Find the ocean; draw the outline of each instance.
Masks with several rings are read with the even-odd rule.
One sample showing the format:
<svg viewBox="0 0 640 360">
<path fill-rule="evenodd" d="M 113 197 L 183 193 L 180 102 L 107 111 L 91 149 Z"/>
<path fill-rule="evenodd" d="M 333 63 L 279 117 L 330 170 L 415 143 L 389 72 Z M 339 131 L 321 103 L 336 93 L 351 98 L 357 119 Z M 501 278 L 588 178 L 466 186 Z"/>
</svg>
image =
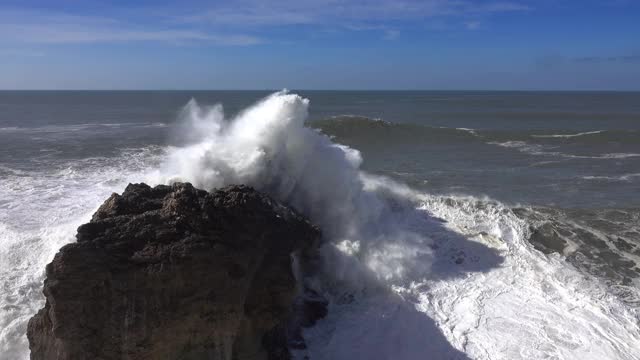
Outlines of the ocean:
<svg viewBox="0 0 640 360">
<path fill-rule="evenodd" d="M 326 243 L 323 249 L 324 269 L 312 283 L 330 300 L 329 315 L 304 333 L 311 359 L 423 359 L 428 354 L 437 359 L 640 359 L 640 92 L 331 91 L 0 91 L 0 359 L 27 359 L 26 321 L 45 303 L 41 293 L 44 268 L 61 246 L 74 240 L 75 231 L 112 192 L 121 192 L 128 182 L 164 183 L 186 180 L 205 190 L 233 183 L 247 183 L 302 212 L 322 228 Z"/>
</svg>

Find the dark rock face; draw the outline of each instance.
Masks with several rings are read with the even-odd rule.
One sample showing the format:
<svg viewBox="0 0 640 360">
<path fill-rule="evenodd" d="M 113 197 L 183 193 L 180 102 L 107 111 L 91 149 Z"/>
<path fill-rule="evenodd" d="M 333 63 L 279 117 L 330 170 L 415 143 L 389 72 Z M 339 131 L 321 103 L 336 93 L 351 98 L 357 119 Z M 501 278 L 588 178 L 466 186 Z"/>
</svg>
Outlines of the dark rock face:
<svg viewBox="0 0 640 360">
<path fill-rule="evenodd" d="M 90 222 L 79 227 L 76 242 L 63 247 L 47 267 L 44 288 L 47 304 L 29 321 L 28 334 L 32 359 L 233 359 L 288 358 L 285 327 L 296 292 L 296 283 L 292 270 L 291 254 L 296 251 L 304 256 L 316 246 L 320 235 L 318 230 L 294 212 L 248 187 L 232 186 L 209 193 L 187 184 L 151 187 L 144 184 L 128 185 L 122 195 L 113 194 L 97 211 Z"/>
</svg>

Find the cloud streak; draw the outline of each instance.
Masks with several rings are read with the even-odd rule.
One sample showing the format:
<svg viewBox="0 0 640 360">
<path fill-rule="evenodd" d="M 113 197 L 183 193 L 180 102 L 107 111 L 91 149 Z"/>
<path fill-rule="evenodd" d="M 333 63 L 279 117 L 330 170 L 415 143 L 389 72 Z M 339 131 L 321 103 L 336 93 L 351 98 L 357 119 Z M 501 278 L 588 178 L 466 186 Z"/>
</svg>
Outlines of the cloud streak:
<svg viewBox="0 0 640 360">
<path fill-rule="evenodd" d="M 263 42 L 260 38 L 248 35 L 228 33 L 216 33 L 177 27 L 154 27 L 134 25 L 124 21 L 108 18 L 89 16 L 81 16 L 58 13 L 26 12 L 22 11 L 0 12 L 0 41 L 11 43 L 53 44 L 80 44 L 103 43 L 140 42 L 167 42 L 171 43 L 202 42 L 219 45 L 236 45 L 243 46 L 257 44 Z"/>
<path fill-rule="evenodd" d="M 468 21 L 464 23 L 467 29 L 472 30 L 476 30 L 480 28 L 481 26 L 481 22 L 479 21 L 475 21 L 475 20 L 473 21 Z"/>
<path fill-rule="evenodd" d="M 350 31 L 382 31 L 381 39 L 390 40 L 398 38 L 401 29 L 398 24 L 406 22 L 420 22 L 447 21 L 457 18 L 453 23 L 464 24 L 465 29 L 474 30 L 480 25 L 478 18 L 485 20 L 491 14 L 527 11 L 530 7 L 515 1 L 425 0 L 273 0 L 267 3 L 259 0 L 232 0 L 205 5 L 186 2 L 171 8 L 148 8 L 128 11 L 129 16 L 135 11 L 131 20 L 122 17 L 122 12 L 112 8 L 116 15 L 107 16 L 79 15 L 41 10 L 30 10 L 0 9 L 0 42 L 4 44 L 78 44 L 144 42 L 160 42 L 180 44 L 193 42 L 232 46 L 246 46 L 269 42 L 262 38 L 251 34 L 281 26 L 295 26 L 304 25 L 319 28 L 332 28 Z M 82 13 L 78 7 L 75 13 Z"/>
<path fill-rule="evenodd" d="M 0 57 L 44 57 L 45 53 L 40 51 L 36 51 L 28 49 L 0 49 Z"/>
<path fill-rule="evenodd" d="M 476 1 L 454 0 L 353 0 L 349 1 L 329 0 L 301 0 L 297 1 L 283 0 L 273 0 L 265 7 L 264 2 L 256 0 L 237 0 L 223 3 L 205 10 L 199 9 L 190 14 L 177 17 L 176 21 L 188 23 L 205 23 L 216 25 L 266 26 L 278 26 L 312 24 L 339 24 L 348 25 L 368 23 L 373 24 L 388 21 L 411 20 L 420 20 L 441 17 L 470 17 L 485 16 L 497 13 L 518 12 L 531 10 L 530 6 L 515 2 L 506 1 L 500 2 L 485 1 L 480 3 Z"/>
<path fill-rule="evenodd" d="M 636 52 L 632 52 L 625 55 L 602 55 L 586 56 L 570 57 L 557 55 L 553 56 L 546 56 L 536 59 L 535 64 L 537 68 L 544 70 L 561 69 L 569 67 L 577 67 L 575 66 L 594 68 L 592 67 L 609 66 L 615 68 L 621 65 L 635 65 L 640 64 L 640 55 Z"/>
<path fill-rule="evenodd" d="M 574 58 L 573 61 L 578 63 L 591 64 L 614 63 L 640 63 L 640 55 L 625 55 L 621 56 L 594 56 L 582 57 Z"/>
</svg>

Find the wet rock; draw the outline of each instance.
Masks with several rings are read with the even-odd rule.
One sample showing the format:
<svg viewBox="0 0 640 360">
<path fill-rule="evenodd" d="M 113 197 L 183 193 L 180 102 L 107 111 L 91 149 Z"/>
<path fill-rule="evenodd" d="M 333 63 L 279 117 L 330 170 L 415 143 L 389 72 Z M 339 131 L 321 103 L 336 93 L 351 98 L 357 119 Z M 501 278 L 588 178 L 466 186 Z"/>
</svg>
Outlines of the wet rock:
<svg viewBox="0 0 640 360">
<path fill-rule="evenodd" d="M 67 359 L 287 359 L 285 322 L 291 317 L 292 304 L 297 293 L 291 258 L 293 252 L 304 253 L 312 251 L 319 241 L 319 231 L 295 212 L 246 186 L 233 186 L 207 193 L 184 182 L 169 186 L 150 187 L 144 184 L 130 184 L 121 195 L 113 194 L 97 211 L 90 222 L 79 227 L 76 242 L 63 247 L 47 267 L 44 289 L 47 304 L 29 321 L 28 334 L 32 359 L 62 360 Z"/>
</svg>

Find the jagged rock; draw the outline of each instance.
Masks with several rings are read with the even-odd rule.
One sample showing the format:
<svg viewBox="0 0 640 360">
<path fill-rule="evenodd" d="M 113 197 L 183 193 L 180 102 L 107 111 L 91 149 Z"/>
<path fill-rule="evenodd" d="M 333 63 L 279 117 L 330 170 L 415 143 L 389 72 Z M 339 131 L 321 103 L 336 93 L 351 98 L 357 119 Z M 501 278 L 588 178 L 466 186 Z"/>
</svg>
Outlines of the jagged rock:
<svg viewBox="0 0 640 360">
<path fill-rule="evenodd" d="M 150 187 L 144 184 L 129 185 L 122 195 L 113 194 L 97 211 L 90 222 L 79 227 L 76 242 L 64 246 L 47 267 L 44 289 L 47 304 L 29 321 L 28 334 L 32 359 L 60 360 L 73 359 L 236 359 L 287 358 L 285 322 L 291 317 L 290 311 L 296 291 L 296 284 L 291 265 L 291 252 L 309 252 L 318 244 L 319 231 L 296 213 L 246 186 L 232 186 L 209 193 L 184 182 L 169 186 Z"/>
</svg>

